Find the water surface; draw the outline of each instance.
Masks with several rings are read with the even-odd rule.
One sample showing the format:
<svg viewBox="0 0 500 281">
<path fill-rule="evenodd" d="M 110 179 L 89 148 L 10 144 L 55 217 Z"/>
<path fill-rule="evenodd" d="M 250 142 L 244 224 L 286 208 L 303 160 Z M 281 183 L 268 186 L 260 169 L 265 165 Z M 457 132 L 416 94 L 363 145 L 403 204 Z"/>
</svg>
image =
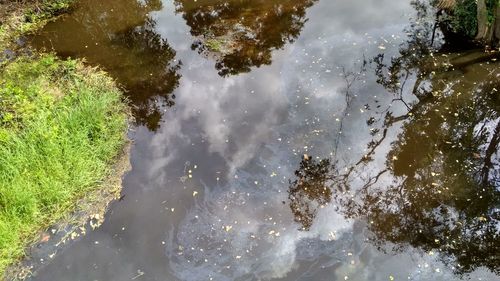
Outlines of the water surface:
<svg viewBox="0 0 500 281">
<path fill-rule="evenodd" d="M 42 262 L 36 261 L 33 280 L 466 280 L 499 280 L 499 144 L 500 70 L 495 57 L 459 64 L 469 54 L 429 54 L 430 24 L 406 1 L 372 0 L 335 1 L 319 0 L 226 1 L 212 0 L 183 1 L 81 0 L 73 12 L 48 25 L 29 41 L 37 48 L 54 49 L 60 56 L 85 58 L 90 65 L 99 65 L 115 77 L 126 91 L 137 122 L 133 130 L 132 169 L 124 179 L 123 200 L 113 203 L 103 225 Z"/>
</svg>

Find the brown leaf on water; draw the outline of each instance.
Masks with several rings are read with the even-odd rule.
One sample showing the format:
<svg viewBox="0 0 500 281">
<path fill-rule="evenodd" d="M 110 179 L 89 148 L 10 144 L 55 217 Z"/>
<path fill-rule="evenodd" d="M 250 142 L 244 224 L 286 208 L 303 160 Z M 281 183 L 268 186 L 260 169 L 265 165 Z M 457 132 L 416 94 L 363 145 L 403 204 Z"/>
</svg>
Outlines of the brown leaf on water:
<svg viewBox="0 0 500 281">
<path fill-rule="evenodd" d="M 42 233 L 41 240 L 40 239 L 41 243 L 44 243 L 49 241 L 50 237 L 50 235 L 49 235 L 45 233 L 43 235 Z"/>
</svg>

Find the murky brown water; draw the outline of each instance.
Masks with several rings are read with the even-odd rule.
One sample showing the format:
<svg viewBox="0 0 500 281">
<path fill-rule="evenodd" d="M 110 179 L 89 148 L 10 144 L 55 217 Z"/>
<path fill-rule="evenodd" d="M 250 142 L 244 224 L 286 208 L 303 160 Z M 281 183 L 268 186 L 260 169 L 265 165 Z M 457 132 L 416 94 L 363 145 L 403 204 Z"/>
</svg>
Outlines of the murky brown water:
<svg viewBox="0 0 500 281">
<path fill-rule="evenodd" d="M 415 9 L 406 1 L 374 0 L 271 0 L 190 1 L 82 0 L 72 13 L 52 23 L 29 41 L 37 48 L 54 49 L 60 56 L 85 57 L 89 64 L 102 66 L 125 87 L 138 124 L 130 134 L 135 143 L 132 152 L 132 171 L 125 177 L 123 201 L 114 202 L 103 226 L 61 249 L 53 257 L 42 247 L 36 254 L 34 280 L 429 280 L 500 280 L 500 165 L 499 161 L 500 125 L 500 71 L 497 54 L 486 57 L 479 52 L 442 54 L 438 52 L 430 54 L 427 47 L 433 23 L 416 18 Z"/>
</svg>

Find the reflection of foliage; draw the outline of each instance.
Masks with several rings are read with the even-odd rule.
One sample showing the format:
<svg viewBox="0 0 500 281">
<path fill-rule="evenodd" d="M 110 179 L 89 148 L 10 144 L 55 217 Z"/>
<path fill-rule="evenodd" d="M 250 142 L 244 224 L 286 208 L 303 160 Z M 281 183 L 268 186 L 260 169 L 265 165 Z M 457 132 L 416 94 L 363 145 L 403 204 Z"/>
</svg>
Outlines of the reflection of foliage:
<svg viewBox="0 0 500 281">
<path fill-rule="evenodd" d="M 127 31 L 121 34 L 117 34 L 111 44 L 127 48 L 127 53 L 120 57 L 121 61 L 120 66 L 113 66 L 109 70 L 114 73 L 117 80 L 125 87 L 129 94 L 129 99 L 133 105 L 132 110 L 138 123 L 145 125 L 151 130 L 156 130 L 159 126 L 162 114 L 161 109 L 157 102 L 158 97 L 163 97 L 164 106 L 170 106 L 174 105 L 173 96 L 170 95 L 178 85 L 180 76 L 177 72 L 181 65 L 172 65 L 172 62 L 175 58 L 175 52 L 168 44 L 168 43 L 152 30 L 152 23 L 148 24 L 136 29 Z"/>
<path fill-rule="evenodd" d="M 438 14 L 440 25 L 445 35 L 451 38 L 456 37 L 454 38 L 460 40 L 465 39 L 475 39 L 484 43 L 489 44 L 498 45 L 499 35 L 498 30 L 500 27 L 500 21 L 497 21 L 496 16 L 500 13 L 498 0 L 434 0 L 430 2 L 439 9 Z"/>
<path fill-rule="evenodd" d="M 452 263 L 457 273 L 467 273 L 479 267 L 485 267 L 496 273 L 500 273 L 500 154 L 500 68 L 497 62 L 484 63 L 493 55 L 485 53 L 441 56 L 430 51 L 429 42 L 431 26 L 410 28 L 409 40 L 401 47 L 399 56 L 391 58 L 390 62 L 385 62 L 383 54 L 373 60 L 377 82 L 395 96 L 385 109 L 377 102 L 376 106 L 367 105 L 366 109 L 376 108 L 374 114 L 382 114 L 380 119 L 370 116 L 367 121 L 374 139 L 369 142 L 365 155 L 353 165 L 341 169 L 321 170 L 327 174 L 317 178 L 328 178 L 327 186 L 332 188 L 334 195 L 324 199 L 335 200 L 335 204 L 341 206 L 346 216 L 365 219 L 371 232 L 371 241 L 381 248 L 387 245 L 393 245 L 394 250 L 402 250 L 409 246 L 438 254 L 445 262 Z M 388 131 L 397 128 L 401 131 L 388 147 Z M 395 114 L 393 102 L 400 102 L 407 111 Z M 381 153 L 386 160 L 382 166 L 373 160 Z M 363 178 L 355 177 L 362 174 Z"/>
<path fill-rule="evenodd" d="M 386 134 L 380 139 L 369 142 L 369 153 L 344 173 L 330 165 L 330 161 L 326 159 L 313 162 L 303 161 L 296 175 L 298 179 L 290 185 L 290 205 L 297 222 L 302 223 L 305 230 L 309 229 L 316 216 L 317 206 L 328 204 L 332 199 L 332 189 L 335 194 L 334 202 L 342 206 L 346 216 L 365 219 L 370 222 L 367 227 L 372 231 L 371 241 L 382 248 L 388 241 L 394 246 L 393 250 L 403 250 L 408 245 L 428 251 L 439 253 L 445 262 L 453 262 L 457 273 L 466 273 L 483 266 L 496 273 L 500 273 L 500 236 L 498 228 L 500 224 L 500 96 L 497 90 L 500 86 L 500 81 L 492 82 L 470 83 L 468 88 L 458 83 L 446 92 L 438 86 L 441 78 L 430 81 L 434 91 L 442 93 L 414 104 L 409 109 L 410 114 L 398 116 L 388 115 L 380 130 L 386 131 L 400 121 L 405 121 L 401 132 L 386 153 L 386 164 L 371 171 L 368 178 L 363 179 L 361 186 L 352 184 L 354 175 L 366 169 L 372 161 L 371 157 L 384 141 Z M 357 197 L 353 201 L 349 193 L 344 193 L 346 189 L 354 191 Z M 310 201 L 315 203 L 311 209 Z"/>
<path fill-rule="evenodd" d="M 380 245 L 387 241 L 394 243 L 397 248 L 409 245 L 429 251 L 437 250 L 445 257 L 452 257 L 456 264 L 456 271 L 460 273 L 469 272 L 482 265 L 496 273 L 500 272 L 499 264 L 500 240 L 498 229 L 500 222 L 500 186 L 499 161 L 500 123 L 499 72 L 496 65 L 479 64 L 490 57 L 481 55 L 451 56 L 448 62 L 430 52 L 426 40 L 414 40 L 415 35 L 410 34 L 408 43 L 400 48 L 400 56 L 391 59 L 389 66 L 383 63 L 383 55 L 374 60 L 379 84 L 398 96 L 392 101 L 402 101 L 409 111 L 405 114 L 396 117 L 388 110 L 382 129 L 385 131 L 398 122 L 405 121 L 401 132 L 388 153 L 386 165 L 381 171 L 392 180 L 392 184 L 374 185 L 380 176 L 360 189 L 361 204 L 349 210 L 350 215 L 359 215 L 370 221 L 369 227 L 374 234 L 373 241 Z M 403 94 L 409 92 L 412 103 L 404 101 Z M 413 28 L 413 34 L 430 34 Z M 406 84 L 413 80 L 413 87 Z"/>
<path fill-rule="evenodd" d="M 425 62 L 438 65 L 436 60 L 425 59 L 427 55 L 415 56 L 403 48 L 399 57 L 392 59 L 390 66 L 381 65 L 381 60 L 375 60 L 380 84 L 399 96 L 408 109 L 408 113 L 397 117 L 388 112 L 383 131 L 400 121 L 405 121 L 403 128 L 387 157 L 387 164 L 383 172 L 390 172 L 393 183 L 389 185 L 367 186 L 361 189 L 362 204 L 350 212 L 364 217 L 370 221 L 369 227 L 374 234 L 373 241 L 380 244 L 386 241 L 394 243 L 397 248 L 408 244 L 428 251 L 437 250 L 444 256 L 453 257 L 458 273 L 469 272 L 480 266 L 484 266 L 495 272 L 500 272 L 499 263 L 500 242 L 497 228 L 500 222 L 500 206 L 498 149 L 500 134 L 500 101 L 497 89 L 500 85 L 497 78 L 498 68 L 464 63 L 460 70 L 450 71 L 439 68 L 437 73 L 429 70 Z M 407 104 L 401 97 L 409 76 L 413 76 L 418 73 L 410 92 L 417 100 Z M 420 59 L 420 63 L 413 62 Z"/>
<path fill-rule="evenodd" d="M 190 27 L 192 35 L 198 37 L 198 41 L 193 44 L 193 49 L 198 49 L 199 52 L 214 55 L 217 59 L 216 67 L 222 76 L 236 74 L 250 71 L 251 67 L 271 64 L 273 50 L 280 49 L 287 43 L 293 42 L 298 36 L 306 21 L 305 16 L 306 9 L 312 5 L 317 0 L 244 0 L 238 1 L 204 0 L 194 1 L 176 0 L 177 11 L 182 14 L 187 23 Z"/>
<path fill-rule="evenodd" d="M 388 110 L 382 129 L 385 131 L 398 122 L 405 121 L 402 130 L 387 156 L 387 164 L 381 171 L 394 182 L 389 185 L 374 185 L 380 175 L 361 189 L 362 204 L 350 209 L 350 214 L 364 217 L 370 221 L 369 227 L 374 234 L 373 241 L 380 245 L 387 241 L 394 243 L 396 248 L 411 245 L 428 251 L 437 250 L 444 256 L 455 258 L 457 272 L 462 273 L 471 271 L 480 266 L 484 266 L 495 272 L 500 272 L 499 263 L 500 242 L 497 228 L 500 222 L 499 162 L 498 155 L 500 132 L 500 101 L 497 89 L 500 85 L 498 78 L 498 69 L 494 66 L 476 64 L 489 57 L 471 56 L 470 62 L 467 56 L 450 59 L 455 68 L 448 62 L 431 53 L 426 40 L 414 40 L 415 36 L 410 34 L 408 43 L 400 48 L 400 56 L 391 59 L 389 66 L 383 63 L 383 55 L 375 58 L 377 81 L 397 97 L 392 101 L 400 101 L 409 109 L 406 114 L 395 116 Z M 409 92 L 411 103 L 404 100 L 402 95 Z M 430 34 L 415 28 L 412 34 Z"/>
<path fill-rule="evenodd" d="M 478 25 L 477 16 L 477 6 L 476 1 L 458 1 L 453 11 L 453 15 L 450 19 L 450 24 L 454 32 L 464 34 L 472 38 L 476 35 L 477 31 L 477 23 Z"/>
<path fill-rule="evenodd" d="M 178 73 L 181 64 L 175 62 L 175 52 L 161 36 L 154 31 L 155 23 L 148 15 L 152 10 L 160 10 L 163 4 L 158 0 L 150 0 L 144 1 L 129 0 L 125 1 L 94 1 L 77 5 L 71 17 L 65 17 L 46 26 L 41 36 L 36 36 L 30 41 L 38 47 L 53 48 L 60 56 L 85 57 L 89 63 L 100 65 L 114 77 L 125 89 L 127 93 L 127 98 L 132 102 L 132 111 L 137 123 L 147 126 L 150 130 L 155 130 L 159 127 L 163 106 L 170 106 L 174 105 L 172 92 L 178 85 L 180 77 Z"/>
<path fill-rule="evenodd" d="M 453 94 L 436 97 L 430 102 L 418 107 L 404 125 L 403 130 L 387 155 L 387 166 L 393 177 L 393 185 L 366 188 L 362 189 L 363 205 L 356 211 L 371 222 L 369 226 L 375 235 L 373 240 L 380 242 L 389 241 L 400 246 L 407 244 L 427 250 L 438 250 L 442 253 L 456 258 L 459 273 L 469 271 L 479 266 L 485 266 L 494 271 L 499 272 L 498 257 L 494 254 L 500 252 L 500 243 L 497 228 L 500 218 L 500 214 L 497 209 L 500 205 L 498 148 L 500 133 L 499 113 L 500 105 L 497 93 L 492 85 L 487 85 L 479 94 L 458 96 Z"/>
<path fill-rule="evenodd" d="M 413 73 L 419 81 L 424 79 L 428 76 L 429 72 L 424 66 L 429 62 L 424 59 L 431 54 L 432 34 L 433 28 L 431 22 L 424 20 L 429 17 L 430 7 L 426 4 L 420 1 L 413 1 L 412 4 L 417 12 L 416 17 L 417 20 L 411 21 L 410 25 L 405 30 L 408 36 L 407 40 L 400 49 L 400 55 L 392 58 L 389 65 L 384 64 L 384 54 L 378 55 L 374 60 L 376 68 L 375 73 L 377 77 L 377 83 L 383 86 L 393 94 L 398 94 L 397 98 L 402 99 L 402 89 L 404 89 L 408 80 Z M 417 82 L 413 90 L 413 94 L 420 96 L 418 86 L 421 84 Z"/>
<path fill-rule="evenodd" d="M 318 209 L 331 201 L 332 191 L 327 185 L 330 175 L 331 165 L 328 159 L 317 161 L 306 156 L 301 162 L 299 169 L 295 171 L 295 175 L 298 179 L 290 183 L 289 192 L 290 207 L 295 218 L 295 221 L 301 224 L 303 230 L 309 230 L 312 225 L 313 221 L 317 214 Z"/>
</svg>

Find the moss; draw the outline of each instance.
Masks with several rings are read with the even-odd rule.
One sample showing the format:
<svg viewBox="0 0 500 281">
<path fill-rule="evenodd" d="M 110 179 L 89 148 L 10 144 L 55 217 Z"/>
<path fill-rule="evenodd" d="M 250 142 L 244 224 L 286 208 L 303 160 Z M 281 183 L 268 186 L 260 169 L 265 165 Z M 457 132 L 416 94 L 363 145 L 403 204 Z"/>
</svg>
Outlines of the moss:
<svg viewBox="0 0 500 281">
<path fill-rule="evenodd" d="M 62 61 L 51 55 L 43 55 L 36 59 L 21 57 L 0 70 L 0 160 L 0 231 L 0 277 L 9 265 L 23 257 L 25 248 L 36 237 L 39 232 L 74 210 L 77 202 L 94 190 L 99 189 L 101 183 L 109 174 L 112 165 L 126 143 L 127 119 L 127 108 L 122 99 L 122 95 L 113 81 L 105 73 L 83 66 L 81 62 L 73 60 Z"/>
</svg>

